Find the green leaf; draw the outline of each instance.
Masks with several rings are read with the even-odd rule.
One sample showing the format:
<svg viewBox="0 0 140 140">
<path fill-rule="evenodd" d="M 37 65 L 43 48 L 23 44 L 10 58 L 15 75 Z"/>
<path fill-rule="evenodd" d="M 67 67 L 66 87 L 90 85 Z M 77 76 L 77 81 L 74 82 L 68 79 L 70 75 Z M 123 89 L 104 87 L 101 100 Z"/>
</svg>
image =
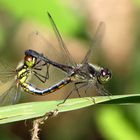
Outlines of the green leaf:
<svg viewBox="0 0 140 140">
<path fill-rule="evenodd" d="M 65 103 L 63 103 L 63 100 L 54 101 L 36 102 L 25 103 L 7 106 L 1 107 L 0 110 L 0 124 L 2 124 L 10 122 L 14 122 L 16 121 L 29 119 L 43 116 L 44 115 L 49 112 L 57 109 L 59 113 L 62 112 L 70 111 L 86 107 L 97 104 L 115 104 L 124 105 L 140 103 L 140 94 L 134 94 L 132 95 L 123 95 L 109 96 L 105 96 L 89 97 L 81 98 L 67 99 Z M 94 101 L 93 99 L 94 97 Z M 62 103 L 64 104 L 61 104 Z"/>
<path fill-rule="evenodd" d="M 96 116 L 97 114 L 96 121 L 99 127 L 100 132 L 101 132 L 105 139 L 110 140 L 139 140 L 140 136 L 139 130 L 138 130 L 134 127 L 134 123 L 131 122 L 126 115 L 122 109 L 117 106 L 105 106 L 98 110 Z"/>
</svg>

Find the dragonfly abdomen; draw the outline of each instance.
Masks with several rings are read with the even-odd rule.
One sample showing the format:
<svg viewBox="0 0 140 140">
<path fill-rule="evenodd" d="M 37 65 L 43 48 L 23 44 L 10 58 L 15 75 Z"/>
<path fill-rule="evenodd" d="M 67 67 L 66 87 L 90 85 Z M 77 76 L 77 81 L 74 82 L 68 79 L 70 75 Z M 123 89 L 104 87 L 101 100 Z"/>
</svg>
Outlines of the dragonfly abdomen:
<svg viewBox="0 0 140 140">
<path fill-rule="evenodd" d="M 42 95 L 40 96 L 44 95 L 54 92 L 59 89 L 71 82 L 71 78 L 67 77 L 66 79 L 62 80 L 56 84 L 46 89 L 40 89 L 35 87 L 31 84 L 29 83 L 25 83 L 21 84 L 21 86 L 25 92 L 26 92 L 36 95 Z"/>
</svg>

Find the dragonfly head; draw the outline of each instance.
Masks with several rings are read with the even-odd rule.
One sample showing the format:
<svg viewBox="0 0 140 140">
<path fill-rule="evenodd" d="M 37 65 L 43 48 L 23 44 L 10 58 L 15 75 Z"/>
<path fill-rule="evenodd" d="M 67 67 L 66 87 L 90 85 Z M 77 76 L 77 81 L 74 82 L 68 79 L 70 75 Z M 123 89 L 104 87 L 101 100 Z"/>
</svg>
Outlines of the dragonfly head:
<svg viewBox="0 0 140 140">
<path fill-rule="evenodd" d="M 24 59 L 24 63 L 28 68 L 32 68 L 36 63 L 36 58 L 30 55 L 25 55 Z"/>
<path fill-rule="evenodd" d="M 97 78 L 99 82 L 99 83 L 103 84 L 107 82 L 111 79 L 111 71 L 109 69 L 105 68 L 101 68 L 99 71 Z"/>
</svg>

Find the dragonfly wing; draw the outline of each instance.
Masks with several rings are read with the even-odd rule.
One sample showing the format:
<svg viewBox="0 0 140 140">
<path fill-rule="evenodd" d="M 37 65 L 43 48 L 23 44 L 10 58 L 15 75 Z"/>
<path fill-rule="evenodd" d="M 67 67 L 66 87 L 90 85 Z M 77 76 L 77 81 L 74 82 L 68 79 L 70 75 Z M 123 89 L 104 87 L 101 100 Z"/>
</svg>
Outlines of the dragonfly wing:
<svg viewBox="0 0 140 140">
<path fill-rule="evenodd" d="M 50 37 L 45 35 L 47 34 L 41 33 L 38 31 L 34 31 L 30 33 L 28 37 L 28 40 L 30 48 L 32 48 L 32 49 L 37 51 L 38 52 L 42 52 L 42 50 L 45 56 L 46 54 L 48 58 L 53 59 L 58 55 L 57 51 L 53 43 L 50 42 L 53 42 L 47 39 Z M 45 47 L 45 52 L 44 50 Z M 47 55 L 46 53 L 47 51 Z"/>
<path fill-rule="evenodd" d="M 15 67 L 14 66 L 10 66 L 10 64 L 6 62 L 4 61 L 6 60 L 1 59 L 3 60 L 0 60 L 1 61 L 0 64 L 0 86 L 1 86 L 1 82 L 3 85 L 3 81 L 4 83 L 8 81 L 10 80 L 8 79 L 12 80 L 13 78 L 14 76 L 15 78 Z M 0 87 L 0 91 L 1 91 L 1 87 Z M 8 83 L 10 83 L 9 81 Z"/>
<path fill-rule="evenodd" d="M 13 104 L 14 101 L 15 103 L 15 99 L 17 99 L 16 95 L 17 97 L 16 91 L 17 93 L 17 87 L 14 82 L 16 81 L 12 80 L 4 83 L 0 83 L 0 106 L 11 104 Z"/>
<path fill-rule="evenodd" d="M 21 87 L 20 86 L 16 87 L 18 86 L 14 86 L 13 89 L 13 94 L 15 94 L 13 97 L 14 98 L 10 98 L 12 99 L 11 102 L 13 104 L 17 103 L 19 100 L 21 96 Z M 14 93 L 14 92 L 15 92 L 16 93 Z M 12 94 L 11 93 L 11 95 L 12 95 Z"/>
<path fill-rule="evenodd" d="M 49 19 L 54 31 L 60 46 L 61 51 L 63 52 L 64 58 L 65 60 L 66 58 L 67 63 L 66 61 L 67 65 L 71 64 L 72 65 L 76 65 L 76 64 L 73 58 L 70 54 L 64 42 L 58 29 L 53 19 L 50 14 L 49 12 L 48 15 Z"/>
<path fill-rule="evenodd" d="M 97 28 L 94 38 L 92 40 L 92 44 L 90 48 L 86 54 L 82 62 L 82 64 L 87 63 L 90 56 L 93 50 L 93 48 L 94 48 L 99 45 L 103 37 L 105 30 L 105 23 L 104 22 L 100 22 Z"/>
</svg>

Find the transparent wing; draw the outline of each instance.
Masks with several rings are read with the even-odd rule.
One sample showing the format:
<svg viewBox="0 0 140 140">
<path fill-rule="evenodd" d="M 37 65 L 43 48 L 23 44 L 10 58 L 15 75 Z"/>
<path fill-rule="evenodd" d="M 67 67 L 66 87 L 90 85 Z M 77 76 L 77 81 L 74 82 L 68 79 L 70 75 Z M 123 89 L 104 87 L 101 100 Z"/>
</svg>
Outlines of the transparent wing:
<svg viewBox="0 0 140 140">
<path fill-rule="evenodd" d="M 11 100 L 12 98 L 11 103 L 12 104 L 16 104 L 19 100 L 21 96 L 21 87 L 20 86 L 16 87 L 18 86 L 14 86 L 13 89 L 13 94 L 9 94 L 12 95 Z M 14 95 L 14 96 L 13 97 L 13 95 Z"/>
<path fill-rule="evenodd" d="M 86 54 L 82 62 L 82 64 L 87 63 L 90 56 L 93 50 L 93 48 L 97 48 L 95 47 L 101 44 L 100 43 L 103 37 L 105 29 L 105 23 L 104 22 L 100 22 L 98 26 L 94 37 L 92 41 L 92 44 L 90 48 Z"/>
<path fill-rule="evenodd" d="M 64 42 L 58 29 L 54 21 L 49 12 L 48 11 L 48 15 L 49 19 L 54 31 L 60 46 L 60 48 L 62 52 L 61 54 L 65 55 L 64 56 L 63 60 L 64 58 L 66 63 L 68 65 L 76 65 L 76 64 L 73 58 L 70 54 Z"/>
<path fill-rule="evenodd" d="M 0 85 L 0 106 L 11 104 L 15 103 L 17 100 L 20 93 L 17 94 L 17 87 L 15 83 L 15 80 L 13 79 L 9 81 L 4 83 L 1 82 Z"/>
<path fill-rule="evenodd" d="M 1 59 L 0 68 L 0 84 L 2 82 L 6 82 L 14 78 L 15 74 L 15 68 L 12 66 L 11 66 L 7 63 L 2 60 Z"/>
<path fill-rule="evenodd" d="M 32 31 L 29 35 L 28 40 L 30 46 L 29 47 L 34 50 L 40 53 L 43 53 L 43 55 L 47 55 L 48 58 L 51 59 L 55 58 L 57 55 L 57 51 L 54 45 L 54 43 L 51 43 L 51 40 L 49 40 L 49 36 L 47 36 L 46 32 L 44 33 L 41 32 L 41 33 L 38 31 L 34 31 L 33 33 Z"/>
</svg>

